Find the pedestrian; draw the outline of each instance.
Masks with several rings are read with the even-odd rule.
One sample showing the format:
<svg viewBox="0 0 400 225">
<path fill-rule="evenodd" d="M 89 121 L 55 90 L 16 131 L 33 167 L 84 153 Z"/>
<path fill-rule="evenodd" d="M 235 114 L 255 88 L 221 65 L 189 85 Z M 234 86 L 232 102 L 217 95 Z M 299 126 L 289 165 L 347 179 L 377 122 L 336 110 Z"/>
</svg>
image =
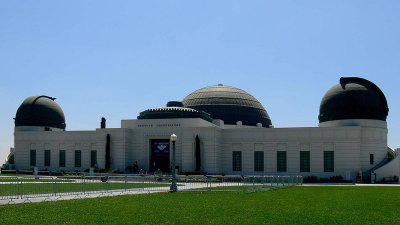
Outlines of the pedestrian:
<svg viewBox="0 0 400 225">
<path fill-rule="evenodd" d="M 136 160 L 133 166 L 133 170 L 134 174 L 137 174 L 138 172 L 138 163 Z"/>
</svg>

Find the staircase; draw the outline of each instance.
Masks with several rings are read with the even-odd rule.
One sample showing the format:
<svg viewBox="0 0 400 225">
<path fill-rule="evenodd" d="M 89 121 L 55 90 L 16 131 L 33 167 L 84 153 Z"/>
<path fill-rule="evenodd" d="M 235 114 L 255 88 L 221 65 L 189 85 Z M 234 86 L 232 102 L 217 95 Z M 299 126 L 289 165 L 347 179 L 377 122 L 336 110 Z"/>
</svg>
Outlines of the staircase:
<svg viewBox="0 0 400 225">
<path fill-rule="evenodd" d="M 363 175 L 362 173 L 363 178 L 363 182 L 368 183 L 372 182 L 371 181 L 371 173 L 375 170 L 390 162 L 395 156 L 395 151 L 389 147 L 387 149 L 387 156 L 379 163 L 370 169 L 366 171 L 363 171 Z"/>
</svg>

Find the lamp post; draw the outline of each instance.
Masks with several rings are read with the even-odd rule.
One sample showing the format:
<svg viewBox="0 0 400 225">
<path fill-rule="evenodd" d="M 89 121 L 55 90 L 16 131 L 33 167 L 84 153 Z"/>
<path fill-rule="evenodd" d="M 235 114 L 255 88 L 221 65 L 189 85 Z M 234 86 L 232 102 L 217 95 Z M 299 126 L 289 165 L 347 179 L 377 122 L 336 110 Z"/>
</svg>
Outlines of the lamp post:
<svg viewBox="0 0 400 225">
<path fill-rule="evenodd" d="M 177 138 L 178 137 L 174 134 L 172 134 L 170 138 L 170 139 L 172 142 L 172 182 L 170 188 L 170 192 L 176 192 L 177 190 L 176 179 L 175 158 L 175 145 Z"/>
</svg>

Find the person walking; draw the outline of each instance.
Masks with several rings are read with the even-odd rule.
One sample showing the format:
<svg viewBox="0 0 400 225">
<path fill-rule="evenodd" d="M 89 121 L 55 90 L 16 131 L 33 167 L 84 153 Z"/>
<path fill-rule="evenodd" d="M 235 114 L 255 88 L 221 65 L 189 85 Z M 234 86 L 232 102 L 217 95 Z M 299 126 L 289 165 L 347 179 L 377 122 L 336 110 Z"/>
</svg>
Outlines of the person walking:
<svg viewBox="0 0 400 225">
<path fill-rule="evenodd" d="M 133 170 L 134 174 L 137 174 L 138 172 L 138 163 L 136 160 L 133 166 Z"/>
</svg>

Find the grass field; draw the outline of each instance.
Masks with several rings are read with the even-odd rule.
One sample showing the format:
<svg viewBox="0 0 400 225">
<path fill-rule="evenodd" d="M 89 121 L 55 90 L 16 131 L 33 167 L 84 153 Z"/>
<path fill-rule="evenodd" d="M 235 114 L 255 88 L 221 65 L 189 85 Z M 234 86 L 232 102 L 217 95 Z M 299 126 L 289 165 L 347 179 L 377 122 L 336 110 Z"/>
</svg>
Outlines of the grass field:
<svg viewBox="0 0 400 225">
<path fill-rule="evenodd" d="M 142 224 L 400 224 L 400 187 L 361 187 L 347 186 L 345 187 L 290 187 L 263 192 L 247 193 L 219 192 L 185 192 L 132 195 L 52 202 L 32 203 L 0 206 L 0 224 Z"/>
<path fill-rule="evenodd" d="M 46 179 L 40 178 L 42 179 L 37 179 L 37 180 L 33 178 L 31 179 L 26 179 L 27 178 L 23 179 L 24 184 L 25 183 L 32 182 L 71 182 L 71 180 L 63 179 Z M 19 182 L 22 180 L 18 178 L 14 178 L 10 177 L 12 178 L 0 178 L 0 182 L 4 183 L 11 182 Z"/>
</svg>

